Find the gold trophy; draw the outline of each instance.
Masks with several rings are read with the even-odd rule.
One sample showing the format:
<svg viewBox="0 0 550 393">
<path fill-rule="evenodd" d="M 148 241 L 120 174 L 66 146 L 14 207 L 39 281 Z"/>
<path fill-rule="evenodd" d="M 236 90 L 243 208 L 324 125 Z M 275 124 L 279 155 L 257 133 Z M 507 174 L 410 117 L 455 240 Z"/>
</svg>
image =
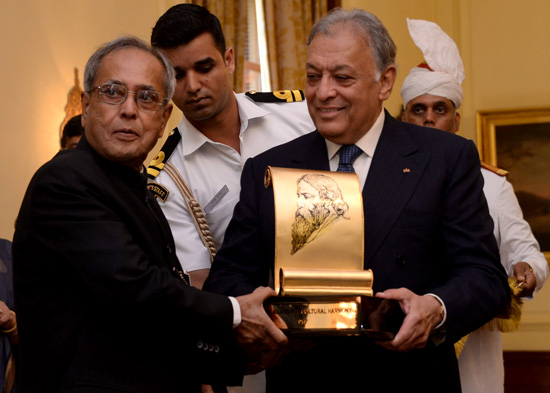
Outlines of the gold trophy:
<svg viewBox="0 0 550 393">
<path fill-rule="evenodd" d="M 364 231 L 362 194 L 356 173 L 348 173 L 268 167 L 265 176 L 265 187 L 273 187 L 275 206 L 275 255 L 274 286 L 279 296 L 268 299 L 265 306 L 273 318 L 278 320 L 286 334 L 294 336 L 365 335 L 378 339 L 392 340 L 401 325 L 404 315 L 396 301 L 373 297 L 373 271 L 363 269 Z"/>
</svg>

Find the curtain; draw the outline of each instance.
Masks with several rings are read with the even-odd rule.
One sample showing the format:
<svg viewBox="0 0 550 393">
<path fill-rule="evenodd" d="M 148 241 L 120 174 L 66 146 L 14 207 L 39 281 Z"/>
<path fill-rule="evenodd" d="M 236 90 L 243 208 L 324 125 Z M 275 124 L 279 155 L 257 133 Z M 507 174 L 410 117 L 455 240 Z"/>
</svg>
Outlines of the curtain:
<svg viewBox="0 0 550 393">
<path fill-rule="evenodd" d="M 232 85 L 235 92 L 240 92 L 243 82 L 243 70 L 245 49 L 247 18 L 247 0 L 192 0 L 191 3 L 205 7 L 212 13 L 217 16 L 220 21 L 225 37 L 227 47 L 232 47 L 235 55 L 235 70 L 232 77 Z"/>
<path fill-rule="evenodd" d="M 273 90 L 290 89 L 304 89 L 305 85 L 306 42 L 313 23 L 327 12 L 327 0 L 264 0 L 264 7 L 269 65 L 270 69 L 271 85 Z"/>
</svg>

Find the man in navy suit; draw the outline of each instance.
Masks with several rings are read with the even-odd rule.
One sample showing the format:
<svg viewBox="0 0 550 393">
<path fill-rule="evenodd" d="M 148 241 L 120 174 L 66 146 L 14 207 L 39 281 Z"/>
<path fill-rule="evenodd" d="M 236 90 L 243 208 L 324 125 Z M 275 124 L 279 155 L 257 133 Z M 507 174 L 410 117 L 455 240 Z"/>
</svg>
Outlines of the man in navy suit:
<svg viewBox="0 0 550 393">
<path fill-rule="evenodd" d="M 242 177 L 242 193 L 204 289 L 235 295 L 249 293 L 259 285 L 266 285 L 272 272 L 274 259 L 274 206 L 272 190 L 264 188 L 263 177 L 267 166 L 337 171 L 342 149 L 355 145 L 359 154 L 352 164 L 363 189 L 365 237 L 364 267 L 374 272 L 374 291 L 377 297 L 397 300 L 406 316 L 394 340 L 375 343 L 368 338 L 344 337 L 318 339 L 314 348 L 292 352 L 283 358 L 282 364 L 268 371 L 268 392 L 291 391 L 404 391 L 413 388 L 430 392 L 461 392 L 453 343 L 465 334 L 477 328 L 505 309 L 510 296 L 506 276 L 500 264 L 491 221 L 483 193 L 479 159 L 474 143 L 457 136 L 396 121 L 383 108 L 383 101 L 389 98 L 396 76 L 395 45 L 381 22 L 373 15 L 361 10 L 346 11 L 338 9 L 319 20 L 312 29 L 308 43 L 306 94 L 309 112 L 318 130 L 246 161 Z"/>
</svg>

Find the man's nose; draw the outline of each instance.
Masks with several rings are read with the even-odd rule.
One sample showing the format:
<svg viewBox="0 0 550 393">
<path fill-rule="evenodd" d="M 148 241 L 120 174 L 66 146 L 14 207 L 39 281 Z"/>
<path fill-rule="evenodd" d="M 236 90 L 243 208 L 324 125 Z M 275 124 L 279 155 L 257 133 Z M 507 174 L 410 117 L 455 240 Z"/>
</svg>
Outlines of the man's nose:
<svg viewBox="0 0 550 393">
<path fill-rule="evenodd" d="M 435 115 L 432 109 L 427 109 L 424 118 L 424 124 L 435 124 Z"/>
<path fill-rule="evenodd" d="M 120 107 L 121 115 L 125 117 L 129 117 L 132 118 L 137 116 L 138 106 L 136 99 L 136 97 L 135 92 L 128 92 L 128 94 L 124 102 L 120 104 Z"/>
<path fill-rule="evenodd" d="M 331 77 L 327 76 L 323 76 L 319 82 L 316 93 L 317 98 L 322 101 L 326 101 L 328 99 L 333 98 L 336 94 L 334 83 Z"/>
<path fill-rule="evenodd" d="M 197 92 L 201 89 L 202 85 L 200 75 L 194 72 L 189 72 L 186 79 L 186 87 L 188 92 L 193 94 Z"/>
</svg>

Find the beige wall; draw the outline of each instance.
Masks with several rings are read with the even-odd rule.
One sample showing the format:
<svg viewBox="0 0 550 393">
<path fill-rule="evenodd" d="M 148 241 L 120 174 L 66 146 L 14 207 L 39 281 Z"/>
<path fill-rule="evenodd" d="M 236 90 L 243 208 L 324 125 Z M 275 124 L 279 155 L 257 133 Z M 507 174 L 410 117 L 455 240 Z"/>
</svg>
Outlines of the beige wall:
<svg viewBox="0 0 550 393">
<path fill-rule="evenodd" d="M 0 0 L 0 46 L 3 51 L 0 62 L 0 119 L 0 167 L 4 168 L 3 185 L 4 192 L 0 192 L 0 237 L 9 239 L 13 237 L 14 222 L 28 182 L 38 167 L 51 158 L 59 149 L 59 127 L 65 116 L 64 108 L 67 101 L 67 95 L 74 83 L 74 67 L 78 68 L 81 88 L 85 63 L 96 48 L 103 43 L 122 35 L 129 34 L 148 40 L 153 26 L 158 18 L 174 1 L 132 0 L 64 0 L 54 1 L 28 0 Z M 182 114 L 175 110 L 174 118 L 179 118 Z"/>
<path fill-rule="evenodd" d="M 36 169 L 58 151 L 59 124 L 63 121 L 67 94 L 73 83 L 73 69 L 78 66 L 81 80 L 85 62 L 99 44 L 124 34 L 133 34 L 147 40 L 157 18 L 176 1 L 148 0 L 63 0 L 53 1 L 31 0 L 0 0 L 0 46 L 3 50 L 0 62 L 0 119 L 0 164 L 4 171 L 2 191 L 0 195 L 0 237 L 11 239 L 13 235 L 13 224 L 28 182 Z M 550 38 L 550 24 L 546 21 L 550 11 L 550 4 L 544 0 L 487 0 L 481 1 L 461 0 L 343 0 L 344 7 L 360 7 L 375 13 L 384 22 L 397 44 L 399 73 L 394 93 L 387 106 L 392 114 L 398 114 L 400 106 L 399 88 L 408 70 L 423 59 L 407 33 L 405 17 L 428 19 L 436 22 L 455 39 L 461 51 L 466 68 L 465 97 L 462 111 L 462 135 L 475 140 L 475 111 L 485 109 L 550 105 L 550 80 L 549 75 L 550 51 L 546 49 Z M 510 349 L 550 349 L 550 290 L 546 288 L 526 306 L 521 332 L 505 336 L 505 346 Z M 181 115 L 176 110 L 168 127 L 176 125 Z"/>
<path fill-rule="evenodd" d="M 550 41 L 550 24 L 547 19 L 550 14 L 550 3 L 544 0 L 525 0 L 520 2 L 512 0 L 353 0 L 342 0 L 343 8 L 362 8 L 377 15 L 388 29 L 397 46 L 398 77 L 392 96 L 386 106 L 394 116 L 399 113 L 401 102 L 399 92 L 401 85 L 409 70 L 423 60 L 422 55 L 409 36 L 406 24 L 406 18 L 430 20 L 439 24 L 457 43 L 465 65 L 464 100 L 461 110 L 462 121 L 460 135 L 477 142 L 475 117 L 476 111 L 483 110 L 543 106 L 550 106 L 550 52 L 547 48 Z M 550 282 L 534 299 L 525 303 L 519 332 L 504 334 L 503 338 L 505 350 L 550 350 Z"/>
</svg>

